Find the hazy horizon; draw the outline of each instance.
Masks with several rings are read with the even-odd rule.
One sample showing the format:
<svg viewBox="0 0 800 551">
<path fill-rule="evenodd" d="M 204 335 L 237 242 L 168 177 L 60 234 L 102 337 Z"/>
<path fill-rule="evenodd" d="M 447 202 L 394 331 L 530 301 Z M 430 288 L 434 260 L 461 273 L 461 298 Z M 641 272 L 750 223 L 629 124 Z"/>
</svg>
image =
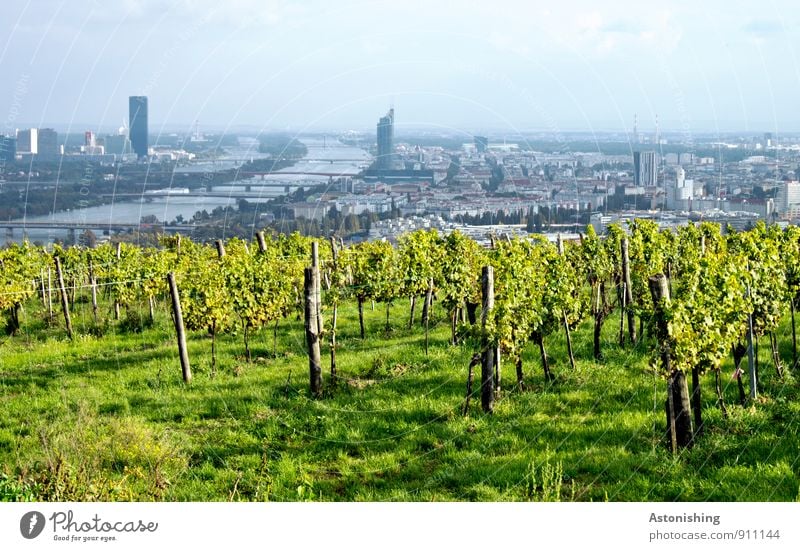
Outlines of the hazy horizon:
<svg viewBox="0 0 800 551">
<path fill-rule="evenodd" d="M 5 77 L 0 83 L 0 133 L 26 126 L 53 126 L 62 131 L 113 130 L 126 120 L 128 95 L 149 96 L 151 134 L 188 130 L 197 119 L 205 131 L 233 130 L 307 132 L 356 130 L 368 132 L 391 105 L 397 110 L 397 130 L 424 128 L 454 133 L 497 132 L 630 132 L 637 113 L 639 134 L 653 136 L 657 119 L 662 133 L 700 134 L 740 132 L 786 134 L 800 131 L 800 116 L 794 95 L 800 81 L 796 52 L 800 46 L 800 13 L 787 1 L 766 2 L 761 8 L 716 0 L 700 3 L 683 0 L 652 6 L 625 0 L 599 4 L 578 0 L 534 6 L 522 1 L 478 2 L 337 2 L 334 7 L 315 0 L 297 4 L 281 0 L 234 0 L 224 3 L 207 0 L 124 0 L 117 3 L 10 0 L 0 25 L 7 40 L 0 42 L 0 66 Z"/>
</svg>

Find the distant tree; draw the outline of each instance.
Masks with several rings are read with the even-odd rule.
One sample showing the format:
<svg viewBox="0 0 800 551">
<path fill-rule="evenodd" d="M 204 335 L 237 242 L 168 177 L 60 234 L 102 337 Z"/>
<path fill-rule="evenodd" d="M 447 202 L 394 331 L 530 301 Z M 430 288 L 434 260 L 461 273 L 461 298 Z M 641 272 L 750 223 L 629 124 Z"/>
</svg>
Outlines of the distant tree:
<svg viewBox="0 0 800 551">
<path fill-rule="evenodd" d="M 351 232 L 356 232 L 361 230 L 359 218 L 356 214 L 350 214 L 345 217 L 345 221 L 344 226 L 346 231 Z"/>
<path fill-rule="evenodd" d="M 96 247 L 97 243 L 97 238 L 94 232 L 90 229 L 86 229 L 81 235 L 79 239 L 79 244 L 84 247 L 92 248 Z"/>
</svg>

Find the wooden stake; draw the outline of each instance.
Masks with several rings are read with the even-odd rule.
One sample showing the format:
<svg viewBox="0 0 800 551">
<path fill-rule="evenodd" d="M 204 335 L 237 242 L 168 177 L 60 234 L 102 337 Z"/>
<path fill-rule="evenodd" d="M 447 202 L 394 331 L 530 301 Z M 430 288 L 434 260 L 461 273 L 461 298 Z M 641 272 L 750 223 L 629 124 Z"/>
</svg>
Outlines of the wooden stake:
<svg viewBox="0 0 800 551">
<path fill-rule="evenodd" d="M 797 350 L 796 326 L 795 321 L 795 299 L 793 296 L 790 301 L 791 317 L 792 339 L 792 367 L 796 368 L 798 363 Z"/>
<path fill-rule="evenodd" d="M 622 264 L 624 283 L 625 302 L 627 314 L 629 341 L 630 340 L 631 345 L 635 345 L 637 339 L 635 323 L 635 315 L 631 306 L 633 302 L 631 278 L 630 272 L 629 249 L 628 241 L 627 237 L 623 237 L 621 246 L 622 252 Z"/>
<path fill-rule="evenodd" d="M 336 355 L 336 330 L 338 318 L 338 304 L 334 302 L 332 309 L 332 314 L 330 338 L 330 362 L 331 383 L 336 386 L 337 378 Z M 336 238 L 332 236 L 330 238 L 330 244 L 332 252 L 333 268 L 335 272 L 338 268 L 338 250 Z"/>
<path fill-rule="evenodd" d="M 40 272 L 40 286 L 41 298 L 44 309 L 47 307 L 47 299 L 46 290 L 44 282 L 44 271 L 43 268 Z"/>
<path fill-rule="evenodd" d="M 91 296 L 93 316 L 95 323 L 99 322 L 98 321 L 97 316 L 98 309 L 97 294 L 97 285 L 96 280 L 93 276 L 90 283 L 91 289 Z"/>
<path fill-rule="evenodd" d="M 492 344 L 486 328 L 489 318 L 494 307 L 494 279 L 492 266 L 484 266 L 482 270 L 482 296 L 483 300 L 481 317 L 482 329 L 482 335 L 481 348 L 482 352 L 481 369 L 481 400 L 483 411 L 487 413 L 493 413 L 495 395 L 494 390 L 494 358 L 495 348 Z"/>
<path fill-rule="evenodd" d="M 308 348 L 309 363 L 310 389 L 312 396 L 319 399 L 322 395 L 322 384 L 320 351 L 319 334 L 318 332 L 319 324 L 317 317 L 318 306 L 316 302 L 317 292 L 316 288 L 317 278 L 314 268 L 309 267 L 304 270 L 305 323 L 305 329 Z"/>
<path fill-rule="evenodd" d="M 683 371 L 671 368 L 671 351 L 669 345 L 669 330 L 666 309 L 670 301 L 668 280 L 664 274 L 659 274 L 651 277 L 648 282 L 654 306 L 654 314 L 661 356 L 662 370 L 668 373 L 667 398 L 665 406 L 666 410 L 671 449 L 673 453 L 677 453 L 677 449 L 691 446 L 694 438 L 692 423 L 690 399 L 687 381 Z"/>
<path fill-rule="evenodd" d="M 625 311 L 626 307 L 625 300 L 625 285 L 624 280 L 621 284 L 621 292 L 619 296 L 620 313 L 619 336 L 618 342 L 620 347 L 623 347 L 625 343 L 625 333 L 624 329 L 625 325 Z"/>
<path fill-rule="evenodd" d="M 315 281 L 315 302 L 317 310 L 316 312 L 317 328 L 317 335 L 320 336 L 323 332 L 323 320 L 321 312 L 321 286 L 320 269 L 318 243 L 317 241 L 312 241 L 312 266 L 316 280 Z"/>
<path fill-rule="evenodd" d="M 336 327 L 338 315 L 338 305 L 334 303 L 332 310 L 332 316 L 330 338 L 330 367 L 331 381 L 335 386 L 337 378 L 336 355 Z"/>
<path fill-rule="evenodd" d="M 114 319 L 119 321 L 120 317 L 120 304 L 115 299 L 114 304 Z M 121 258 L 121 242 L 116 243 L 116 258 L 118 262 Z"/>
<path fill-rule="evenodd" d="M 502 376 L 501 363 L 501 348 L 498 344 L 494 351 L 494 382 L 495 390 L 494 388 L 495 399 L 498 399 L 501 393 Z"/>
<path fill-rule="evenodd" d="M 66 325 L 67 332 L 70 339 L 74 339 L 74 335 L 69 310 L 68 299 L 64 283 L 63 275 L 60 260 L 58 256 L 54 257 L 58 284 L 59 285 L 62 307 Z"/>
<path fill-rule="evenodd" d="M 48 265 L 47 282 L 48 280 L 47 287 L 48 313 L 50 322 L 52 322 L 54 317 L 52 305 L 52 284 L 51 269 Z"/>
<path fill-rule="evenodd" d="M 175 279 L 174 273 L 170 272 L 167 277 L 171 297 L 173 318 L 175 327 L 178 346 L 183 379 L 185 383 L 191 382 L 192 375 L 190 366 L 184 326 L 178 288 Z"/>
<path fill-rule="evenodd" d="M 97 298 L 97 285 L 93 270 L 93 264 L 90 258 L 89 263 L 89 275 L 91 291 L 91 298 L 92 304 L 93 318 L 96 325 L 98 321 L 97 314 L 98 309 Z"/>
<path fill-rule="evenodd" d="M 428 287 L 425 299 L 425 314 L 424 318 L 425 330 L 425 352 L 426 356 L 428 355 L 429 339 L 429 326 L 430 314 L 432 299 L 434 284 L 433 278 L 429 278 Z"/>
<path fill-rule="evenodd" d="M 562 310 L 563 323 L 565 332 L 568 355 L 570 362 L 571 368 L 575 370 L 575 362 L 571 338 L 571 334 L 568 319 L 567 312 Z M 564 256 L 564 245 L 562 237 L 560 233 L 557 234 L 557 247 L 559 256 Z"/>
<path fill-rule="evenodd" d="M 565 329 L 567 348 L 571 369 L 575 370 L 576 367 L 571 338 L 571 333 L 567 316 L 566 311 L 563 314 L 563 324 Z"/>
<path fill-rule="evenodd" d="M 750 391 L 750 399 L 755 400 L 758 395 L 758 384 L 754 353 L 753 334 L 753 322 L 752 311 L 748 316 L 747 347 Z M 748 285 L 747 292 L 747 296 L 750 297 L 750 288 Z"/>
<path fill-rule="evenodd" d="M 47 294 L 44 281 L 44 272 L 42 269 L 40 272 L 40 281 L 41 295 L 43 306 L 43 307 L 47 308 Z"/>
</svg>

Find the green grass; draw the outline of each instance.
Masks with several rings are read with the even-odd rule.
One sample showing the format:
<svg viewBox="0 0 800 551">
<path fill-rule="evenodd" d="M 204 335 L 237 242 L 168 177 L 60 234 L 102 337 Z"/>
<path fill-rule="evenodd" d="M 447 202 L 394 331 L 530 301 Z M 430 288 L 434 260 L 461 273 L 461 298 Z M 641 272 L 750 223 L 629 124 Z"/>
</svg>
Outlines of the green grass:
<svg viewBox="0 0 800 551">
<path fill-rule="evenodd" d="M 384 307 L 366 308 L 368 339 L 359 339 L 356 308 L 350 304 L 340 312 L 337 362 L 342 381 L 321 400 L 310 399 L 301 321 L 282 320 L 274 355 L 271 328 L 258 331 L 251 340 L 255 361 L 246 364 L 240 336 L 220 336 L 217 374 L 210 373 L 210 339 L 192 332 L 189 344 L 194 379 L 189 386 L 182 383 L 172 327 L 165 305 L 160 303 L 155 324 L 135 333 L 122 322 L 108 321 L 94 329 L 86 303 L 78 304 L 72 318 L 80 336 L 72 343 L 65 338 L 60 317 L 54 326 L 46 326 L 39 306 L 31 304 L 25 312 L 21 334 L 0 341 L 0 499 L 81 500 L 551 500 L 612 501 L 713 500 L 784 501 L 797 499 L 800 482 L 800 447 L 798 443 L 798 387 L 790 373 L 784 382 L 775 377 L 765 345 L 760 348 L 764 398 L 746 409 L 734 404 L 737 395 L 729 364 L 724 367 L 725 394 L 730 414 L 726 420 L 716 407 L 711 375 L 703 379 L 706 431 L 695 447 L 673 458 L 663 442 L 665 383 L 648 367 L 647 343 L 636 349 L 621 349 L 614 343 L 618 318 L 609 318 L 604 331 L 604 364 L 591 360 L 591 327 L 588 321 L 573 334 L 578 368 L 570 370 L 562 333 L 546 339 L 557 382 L 545 386 L 536 348 L 531 344 L 524 354 L 527 390 L 515 390 L 513 364 L 504 364 L 503 390 L 493 416 L 483 415 L 477 395 L 466 418 L 461 413 L 471 346 L 449 346 L 449 324 L 436 306 L 429 357 L 424 354 L 424 333 L 418 325 L 407 330 L 408 304 L 404 300 L 392 307 L 392 332 L 384 334 Z M 791 358 L 787 329 L 782 330 L 783 358 Z M 328 348 L 323 346 L 323 363 L 327 370 Z"/>
</svg>

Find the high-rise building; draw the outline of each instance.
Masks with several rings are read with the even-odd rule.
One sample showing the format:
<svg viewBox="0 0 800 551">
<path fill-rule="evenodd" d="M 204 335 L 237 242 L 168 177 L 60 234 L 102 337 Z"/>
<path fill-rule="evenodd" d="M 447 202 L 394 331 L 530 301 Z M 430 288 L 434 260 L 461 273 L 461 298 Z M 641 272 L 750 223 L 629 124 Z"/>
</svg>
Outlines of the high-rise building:
<svg viewBox="0 0 800 551">
<path fill-rule="evenodd" d="M 766 147 L 772 147 L 772 142 L 773 138 L 772 133 L 768 132 L 764 134 L 764 143 Z"/>
<path fill-rule="evenodd" d="M 677 167 L 676 172 L 676 178 L 674 184 L 667 184 L 666 197 L 666 208 L 672 210 L 690 210 L 692 207 L 692 200 L 694 196 L 694 180 L 686 178 L 686 171 L 681 167 Z"/>
<path fill-rule="evenodd" d="M 15 158 L 16 152 L 16 138 L 11 136 L 0 136 L 0 162 L 13 162 Z"/>
<path fill-rule="evenodd" d="M 17 152 L 21 154 L 26 154 L 35 155 L 38 151 L 38 130 L 34 128 L 30 129 L 17 130 L 16 140 L 17 138 Z"/>
<path fill-rule="evenodd" d="M 783 216 L 797 217 L 800 213 L 800 182 L 795 181 L 784 182 L 783 186 L 778 190 L 776 206 Z"/>
<path fill-rule="evenodd" d="M 129 135 L 133 151 L 140 159 L 148 156 L 148 98 L 145 96 L 131 96 L 129 99 Z"/>
<path fill-rule="evenodd" d="M 633 151 L 634 177 L 634 185 L 638 187 L 640 186 L 647 187 L 655 186 L 657 181 L 656 151 Z"/>
<path fill-rule="evenodd" d="M 389 110 L 386 116 L 380 118 L 377 124 L 377 158 L 376 165 L 378 169 L 391 169 L 393 164 L 393 146 L 394 124 L 394 108 Z"/>
<path fill-rule="evenodd" d="M 92 147 L 96 146 L 96 139 L 95 134 L 91 131 L 86 131 L 85 134 L 85 141 L 84 145 L 87 146 Z"/>
<path fill-rule="evenodd" d="M 488 137 L 482 136 L 474 136 L 474 142 L 476 149 L 478 153 L 485 153 L 488 148 Z"/>
<path fill-rule="evenodd" d="M 54 129 L 48 128 L 38 130 L 38 149 L 37 153 L 40 159 L 54 159 L 60 155 L 60 148 L 58 142 L 58 134 Z"/>
</svg>

